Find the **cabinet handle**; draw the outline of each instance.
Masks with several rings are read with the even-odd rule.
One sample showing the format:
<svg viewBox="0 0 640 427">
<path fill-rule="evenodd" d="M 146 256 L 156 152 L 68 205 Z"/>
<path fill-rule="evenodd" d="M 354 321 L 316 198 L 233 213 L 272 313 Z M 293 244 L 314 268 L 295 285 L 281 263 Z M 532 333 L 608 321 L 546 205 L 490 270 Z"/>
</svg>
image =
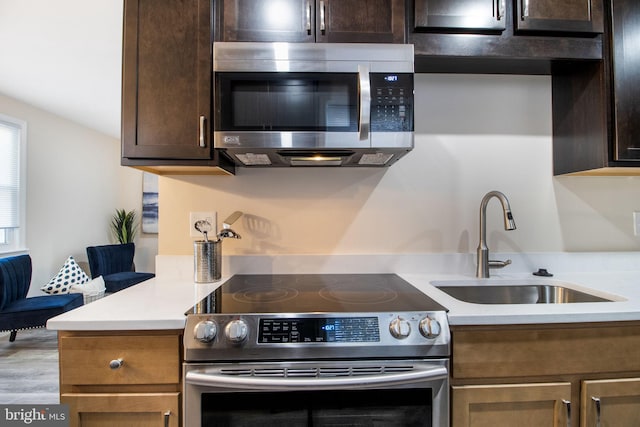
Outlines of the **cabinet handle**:
<svg viewBox="0 0 640 427">
<path fill-rule="evenodd" d="M 505 14 L 505 1 L 503 0 L 496 0 L 496 9 L 497 7 L 496 13 L 496 17 L 498 21 L 502 20 L 504 18 Z"/>
<path fill-rule="evenodd" d="M 169 427 L 170 423 L 170 419 L 171 411 L 166 411 L 164 414 L 164 425 L 165 427 Z"/>
<path fill-rule="evenodd" d="M 521 16 L 521 20 L 523 20 L 529 16 L 529 0 L 521 0 L 521 5 L 522 11 Z"/>
<path fill-rule="evenodd" d="M 206 117 L 202 114 L 199 119 L 199 145 L 202 149 L 206 147 L 206 129 L 205 131 Z"/>
<path fill-rule="evenodd" d="M 601 425 L 601 402 L 600 398 L 592 396 L 591 400 L 595 403 L 596 411 L 596 427 L 600 427 Z"/>
<path fill-rule="evenodd" d="M 114 370 L 117 369 L 121 368 L 124 364 L 124 360 L 122 358 L 118 358 L 118 359 L 111 360 L 109 364 L 110 369 Z"/>
<path fill-rule="evenodd" d="M 307 1 L 306 16 L 306 30 L 308 35 L 311 35 L 311 5 L 310 1 Z"/>
<path fill-rule="evenodd" d="M 567 427 L 571 427 L 571 402 L 568 400 L 562 399 L 562 403 L 564 404 L 566 408 L 566 412 L 567 420 L 566 425 Z"/>
<path fill-rule="evenodd" d="M 320 31 L 324 34 L 326 29 L 325 18 L 325 3 L 324 1 L 320 1 Z"/>
</svg>

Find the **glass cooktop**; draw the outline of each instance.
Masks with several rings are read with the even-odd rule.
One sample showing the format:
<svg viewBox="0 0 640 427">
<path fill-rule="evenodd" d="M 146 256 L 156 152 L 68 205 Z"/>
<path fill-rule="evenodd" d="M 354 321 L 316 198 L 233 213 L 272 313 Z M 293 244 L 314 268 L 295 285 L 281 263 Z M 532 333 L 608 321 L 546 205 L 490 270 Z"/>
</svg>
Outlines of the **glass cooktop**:
<svg viewBox="0 0 640 427">
<path fill-rule="evenodd" d="M 207 314 L 216 313 L 223 314 L 246 313 L 300 313 L 319 312 L 336 313 L 422 311 L 447 311 L 444 307 L 395 274 L 298 274 L 252 275 L 241 274 L 233 276 L 192 308 L 185 314 Z"/>
</svg>

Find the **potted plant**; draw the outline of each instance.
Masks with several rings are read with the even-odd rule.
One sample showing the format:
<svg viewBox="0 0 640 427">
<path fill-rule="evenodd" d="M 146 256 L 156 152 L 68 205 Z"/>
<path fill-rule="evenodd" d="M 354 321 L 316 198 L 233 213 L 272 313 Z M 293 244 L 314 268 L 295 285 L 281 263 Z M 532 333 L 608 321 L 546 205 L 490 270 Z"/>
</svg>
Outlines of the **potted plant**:
<svg viewBox="0 0 640 427">
<path fill-rule="evenodd" d="M 135 210 L 127 211 L 124 209 L 116 209 L 116 213 L 113 215 L 111 223 L 111 228 L 115 238 L 121 244 L 130 243 L 134 241 L 134 238 L 137 232 L 136 214 Z"/>
</svg>

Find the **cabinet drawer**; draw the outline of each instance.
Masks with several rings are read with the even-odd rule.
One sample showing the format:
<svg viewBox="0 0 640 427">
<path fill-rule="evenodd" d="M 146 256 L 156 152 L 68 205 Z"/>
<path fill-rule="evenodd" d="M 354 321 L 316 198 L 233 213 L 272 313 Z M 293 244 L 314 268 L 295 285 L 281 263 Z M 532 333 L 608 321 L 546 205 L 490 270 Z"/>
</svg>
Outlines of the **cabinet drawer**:
<svg viewBox="0 0 640 427">
<path fill-rule="evenodd" d="M 455 379 L 507 378 L 594 373 L 640 372 L 640 360 L 637 356 L 640 349 L 640 324 L 636 322 L 607 323 L 593 323 L 556 325 L 482 326 L 452 326 L 452 374 Z"/>
<path fill-rule="evenodd" d="M 178 335 L 128 336 L 67 336 L 61 335 L 59 339 L 60 359 L 60 380 L 62 385 L 151 384 L 178 384 L 180 380 L 180 339 Z M 122 361 L 120 367 L 113 368 L 109 365 L 118 360 Z"/>
</svg>

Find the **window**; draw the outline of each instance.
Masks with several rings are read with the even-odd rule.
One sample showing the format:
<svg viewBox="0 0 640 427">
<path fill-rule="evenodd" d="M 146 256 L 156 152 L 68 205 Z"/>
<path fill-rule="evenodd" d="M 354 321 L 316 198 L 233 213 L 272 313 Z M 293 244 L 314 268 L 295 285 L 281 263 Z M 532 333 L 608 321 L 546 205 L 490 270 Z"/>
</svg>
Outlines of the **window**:
<svg viewBox="0 0 640 427">
<path fill-rule="evenodd" d="M 25 215 L 26 161 L 26 123 L 22 121 L 0 114 L 0 252 L 9 252 L 23 249 L 25 244 L 25 226 L 24 221 Z"/>
</svg>

